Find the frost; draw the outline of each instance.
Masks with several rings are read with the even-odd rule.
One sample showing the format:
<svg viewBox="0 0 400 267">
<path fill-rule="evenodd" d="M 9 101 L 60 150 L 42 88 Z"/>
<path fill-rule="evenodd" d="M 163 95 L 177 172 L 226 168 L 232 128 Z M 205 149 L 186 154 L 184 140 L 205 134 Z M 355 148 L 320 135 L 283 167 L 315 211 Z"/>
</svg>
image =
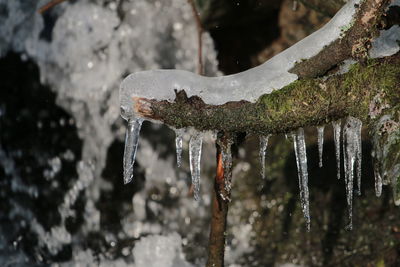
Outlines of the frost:
<svg viewBox="0 0 400 267">
<path fill-rule="evenodd" d="M 308 232 L 310 229 L 310 224 L 309 201 L 308 177 L 307 163 L 306 144 L 305 145 L 304 129 L 300 127 L 294 135 L 293 133 L 294 147 L 297 167 L 298 173 L 299 185 L 300 193 L 300 197 L 302 208 L 303 213 L 306 221 L 306 228 Z"/>
<path fill-rule="evenodd" d="M 135 162 L 136 152 L 138 147 L 138 143 L 140 132 L 141 126 L 143 122 L 143 119 L 132 119 L 128 121 L 128 127 L 126 132 L 125 145 L 123 162 L 124 168 L 124 184 L 131 182 L 133 178 L 133 167 Z"/>
<path fill-rule="evenodd" d="M 198 132 L 191 137 L 189 144 L 189 152 L 190 168 L 192 179 L 192 183 L 194 190 L 194 196 L 195 200 L 199 200 L 200 188 L 200 172 L 202 145 L 203 137 L 202 133 Z"/>
<path fill-rule="evenodd" d="M 395 25 L 390 28 L 391 29 L 386 30 L 382 30 L 379 37 L 372 41 L 372 46 L 370 50 L 369 49 L 369 54 L 371 58 L 378 58 L 385 57 L 393 55 L 399 51 L 400 49 L 399 45 L 400 37 L 400 27 L 399 25 Z"/>
<path fill-rule="evenodd" d="M 268 143 L 268 138 L 269 140 L 270 135 L 266 136 L 260 136 L 260 150 L 259 154 L 261 166 L 261 175 L 262 179 L 265 179 L 265 161 L 266 151 Z"/>
<path fill-rule="evenodd" d="M 352 0 L 347 3 L 325 26 L 269 60 L 261 65 L 246 71 L 237 74 L 220 77 L 209 77 L 199 76 L 191 72 L 180 70 L 154 70 L 134 73 L 125 78 L 120 87 L 120 104 L 130 114 L 134 113 L 132 97 L 140 97 L 149 99 L 173 101 L 175 97 L 175 90 L 185 90 L 188 97 L 196 95 L 200 97 L 206 104 L 219 105 L 231 101 L 235 101 L 246 100 L 254 103 L 261 95 L 270 93 L 285 86 L 297 79 L 297 75 L 287 72 L 293 67 L 295 63 L 313 56 L 323 49 L 324 47 L 340 37 L 341 29 L 351 23 L 352 17 L 356 10 L 354 6 L 360 2 L 359 0 Z"/>
<path fill-rule="evenodd" d="M 319 167 L 322 167 L 323 165 L 323 151 L 324 133 L 324 126 L 318 126 L 317 129 L 318 136 L 317 137 L 318 141 L 318 145 L 319 163 Z"/>
<path fill-rule="evenodd" d="M 337 178 L 340 179 L 341 175 L 341 167 L 340 146 L 341 128 L 341 120 L 339 120 L 332 122 L 332 123 L 334 135 L 335 151 L 336 160 L 337 170 Z"/>
</svg>

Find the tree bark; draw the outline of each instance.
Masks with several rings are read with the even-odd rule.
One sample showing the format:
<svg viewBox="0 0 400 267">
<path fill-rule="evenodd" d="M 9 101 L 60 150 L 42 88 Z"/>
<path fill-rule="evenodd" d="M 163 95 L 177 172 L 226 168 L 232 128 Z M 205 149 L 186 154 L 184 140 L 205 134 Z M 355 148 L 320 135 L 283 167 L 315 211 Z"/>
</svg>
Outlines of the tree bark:
<svg viewBox="0 0 400 267">
<path fill-rule="evenodd" d="M 214 181 L 214 185 L 212 199 L 212 213 L 210 235 L 208 253 L 207 267 L 220 267 L 224 266 L 224 259 L 225 241 L 227 221 L 227 216 L 230 199 L 230 190 L 226 190 L 226 179 L 230 181 L 232 176 L 232 170 L 231 165 L 223 165 L 223 154 L 222 150 L 229 151 L 230 153 L 230 149 L 225 149 L 232 144 L 229 143 L 231 139 L 229 134 L 225 134 L 219 133 L 218 139 L 216 143 L 217 152 L 216 156 L 217 160 L 217 165 L 216 176 Z"/>
<path fill-rule="evenodd" d="M 139 98 L 134 100 L 136 112 L 145 118 L 159 121 L 177 128 L 194 127 L 200 130 L 222 130 L 230 132 L 243 132 L 261 134 L 268 134 L 287 133 L 301 127 L 324 124 L 350 115 L 361 119 L 365 123 L 370 123 L 369 108 L 374 97 L 384 90 L 387 94 L 382 95 L 392 108 L 400 104 L 400 53 L 384 59 L 370 60 L 364 64 L 359 63 L 351 67 L 350 71 L 344 74 L 333 75 L 328 78 L 309 78 L 297 81 L 275 92 L 261 96 L 256 103 L 242 102 L 230 102 L 223 105 L 215 106 L 205 104 L 200 98 L 196 97 L 187 98 L 184 91 L 178 92 L 174 102 L 161 101 Z"/>
</svg>

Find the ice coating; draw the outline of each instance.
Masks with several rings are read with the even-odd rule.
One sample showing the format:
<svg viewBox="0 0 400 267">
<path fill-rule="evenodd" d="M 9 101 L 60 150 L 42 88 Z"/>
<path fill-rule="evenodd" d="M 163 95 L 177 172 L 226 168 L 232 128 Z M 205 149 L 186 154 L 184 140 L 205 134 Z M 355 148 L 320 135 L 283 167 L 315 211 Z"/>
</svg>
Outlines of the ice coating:
<svg viewBox="0 0 400 267">
<path fill-rule="evenodd" d="M 136 119 L 132 119 L 128 121 L 128 125 L 126 133 L 125 144 L 123 163 L 124 167 L 124 184 L 131 182 L 133 178 L 133 168 L 135 161 L 136 154 L 141 126 L 143 122 L 143 119 L 137 118 Z"/>
<path fill-rule="evenodd" d="M 362 142 L 361 135 L 362 127 L 362 123 L 360 120 L 356 119 L 354 123 L 356 138 L 356 150 L 357 148 L 356 157 L 356 165 L 357 185 L 357 194 L 360 195 L 361 195 L 361 181 L 362 169 L 361 165 L 362 161 Z"/>
<path fill-rule="evenodd" d="M 315 55 L 327 45 L 340 37 L 342 30 L 351 23 L 352 17 L 356 10 L 354 6 L 360 2 L 360 0 L 351 0 L 340 9 L 337 13 L 325 26 L 269 60 L 261 65 L 246 71 L 232 75 L 217 77 L 208 77 L 200 76 L 190 72 L 182 70 L 155 70 L 139 72 L 132 74 L 125 78 L 120 87 L 120 103 L 122 108 L 127 116 L 133 116 L 134 110 L 132 97 L 140 97 L 149 99 L 173 101 L 175 98 L 175 90 L 185 90 L 188 97 L 196 95 L 200 97 L 205 103 L 213 105 L 219 105 L 231 101 L 235 101 L 246 100 L 254 103 L 261 95 L 268 94 L 289 84 L 297 79 L 297 75 L 287 72 L 293 67 L 295 63 L 311 57 Z"/>
<path fill-rule="evenodd" d="M 201 160 L 202 144 L 203 136 L 200 132 L 196 132 L 191 138 L 189 144 L 189 152 L 190 168 L 192 179 L 192 183 L 194 190 L 194 199 L 197 200 L 199 199 L 200 185 L 200 168 Z"/>
<path fill-rule="evenodd" d="M 222 161 L 224 172 L 225 189 L 228 195 L 229 195 L 232 187 L 232 180 L 231 182 L 232 176 L 227 174 L 229 174 L 230 173 L 226 170 L 230 170 L 232 167 L 232 156 L 231 145 L 233 144 L 233 140 L 231 138 L 227 143 L 226 145 L 222 146 Z"/>
<path fill-rule="evenodd" d="M 341 169 L 340 165 L 341 165 L 340 159 L 341 161 L 340 152 L 340 145 L 341 127 L 341 120 L 339 120 L 332 122 L 334 136 L 335 152 L 337 168 L 337 178 L 340 179 L 341 173 Z"/>
<path fill-rule="evenodd" d="M 323 165 L 323 151 L 324 133 L 324 126 L 318 126 L 317 129 L 318 146 L 319 160 L 319 167 L 322 167 Z"/>
<path fill-rule="evenodd" d="M 175 141 L 176 149 L 177 163 L 177 167 L 179 167 L 181 166 L 181 162 L 183 146 L 183 135 L 185 131 L 184 129 L 176 129 L 174 130 L 176 135 Z"/>
<path fill-rule="evenodd" d="M 389 29 L 380 31 L 380 35 L 377 39 L 373 40 L 371 44 L 372 46 L 370 50 L 369 49 L 369 54 L 371 58 L 378 58 L 385 57 L 393 55 L 399 51 L 400 49 L 398 42 L 400 39 L 400 26 L 398 25 L 394 25 Z"/>
<path fill-rule="evenodd" d="M 261 175 L 262 179 L 265 179 L 265 163 L 266 151 L 268 143 L 268 142 L 270 135 L 266 135 L 268 136 L 260 136 L 260 149 L 259 154 L 261 166 Z"/>
<path fill-rule="evenodd" d="M 306 228 L 308 232 L 310 229 L 310 224 L 309 201 L 308 177 L 307 163 L 306 146 L 305 142 L 304 129 L 300 127 L 294 135 L 293 133 L 294 147 L 298 172 L 299 185 L 300 193 L 300 197 L 302 209 L 306 223 Z"/>
<path fill-rule="evenodd" d="M 343 132 L 344 160 L 345 180 L 346 192 L 346 196 L 348 207 L 348 211 L 349 221 L 348 228 L 352 230 L 352 212 L 353 190 L 354 178 L 355 166 L 361 164 L 361 157 L 360 159 L 361 151 L 361 145 L 360 140 L 362 123 L 359 119 L 352 117 L 348 117 L 345 124 Z M 359 175 L 358 170 L 356 175 Z M 357 176 L 357 178 L 361 178 Z"/>
<path fill-rule="evenodd" d="M 377 197 L 380 197 L 382 193 L 382 177 L 379 172 L 379 171 L 374 168 L 375 184 L 375 193 Z"/>
</svg>

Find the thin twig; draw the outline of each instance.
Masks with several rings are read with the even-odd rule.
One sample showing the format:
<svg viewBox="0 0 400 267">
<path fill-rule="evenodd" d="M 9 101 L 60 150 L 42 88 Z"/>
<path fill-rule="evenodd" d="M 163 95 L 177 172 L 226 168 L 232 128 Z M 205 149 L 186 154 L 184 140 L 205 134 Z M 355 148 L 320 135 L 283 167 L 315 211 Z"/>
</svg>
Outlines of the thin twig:
<svg viewBox="0 0 400 267">
<path fill-rule="evenodd" d="M 203 28 L 201 23 L 201 19 L 198 11 L 197 10 L 194 0 L 187 0 L 191 7 L 195 18 L 198 36 L 198 74 L 203 75 L 204 73 L 202 55 L 202 38 Z"/>
<path fill-rule="evenodd" d="M 49 2 L 45 5 L 41 7 L 38 11 L 41 15 L 42 14 L 45 12 L 49 9 L 67 0 L 53 0 Z"/>
<path fill-rule="evenodd" d="M 208 249 L 208 258 L 206 266 L 209 267 L 224 267 L 224 262 L 225 240 L 226 235 L 227 217 L 230 193 L 225 190 L 225 179 L 230 179 L 232 175 L 232 170 L 230 166 L 229 169 L 224 169 L 222 155 L 222 146 L 227 146 L 229 141 L 229 135 L 225 134 L 218 134 L 216 145 L 217 149 L 217 169 L 214 184 L 212 207 L 212 212 L 211 225 Z"/>
</svg>

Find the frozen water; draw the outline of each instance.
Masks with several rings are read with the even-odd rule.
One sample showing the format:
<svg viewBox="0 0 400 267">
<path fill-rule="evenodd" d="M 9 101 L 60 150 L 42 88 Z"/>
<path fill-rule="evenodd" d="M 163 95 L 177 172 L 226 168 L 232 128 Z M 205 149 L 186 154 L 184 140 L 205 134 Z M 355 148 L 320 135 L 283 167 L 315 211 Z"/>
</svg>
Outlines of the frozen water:
<svg viewBox="0 0 400 267">
<path fill-rule="evenodd" d="M 318 145 L 319 163 L 319 167 L 322 167 L 323 165 L 323 151 L 324 133 L 324 126 L 318 126 L 317 129 L 318 141 Z"/>
<path fill-rule="evenodd" d="M 341 167 L 340 146 L 341 128 L 341 120 L 339 120 L 332 122 L 332 123 L 334 135 L 335 151 L 336 160 L 337 170 L 337 178 L 340 179 L 341 173 Z"/>
<path fill-rule="evenodd" d="M 192 183 L 194 191 L 194 196 L 195 200 L 199 200 L 200 195 L 200 175 L 202 144 L 203 137 L 202 133 L 198 132 L 191 137 L 189 144 L 189 150 L 190 168 L 192 179 Z"/>
<path fill-rule="evenodd" d="M 133 178 L 133 167 L 135 162 L 136 152 L 138 147 L 138 143 L 140 132 L 141 126 L 143 122 L 143 119 L 138 118 L 136 119 L 130 119 L 128 122 L 128 127 L 126 132 L 125 145 L 124 156 L 123 160 L 124 170 L 124 184 L 131 182 Z"/>
<path fill-rule="evenodd" d="M 225 190 L 226 190 L 228 196 L 229 196 L 231 191 L 232 185 L 232 175 L 227 175 L 230 173 L 226 170 L 231 170 L 232 168 L 232 154 L 231 147 L 233 143 L 233 139 L 229 139 L 231 140 L 228 140 L 226 145 L 221 146 L 222 158 L 222 160 L 224 172 Z"/>
<path fill-rule="evenodd" d="M 37 8 L 49 1 L 0 0 L 0 12 L 6 10 L 9 15 L 0 15 L 0 57 L 11 51 L 23 53 L 24 57 L 35 61 L 40 68 L 41 82 L 48 85 L 57 95 L 56 103 L 68 112 L 73 117 L 68 123 L 76 126 L 83 144 L 82 153 L 74 156 L 86 163 L 75 165 L 79 178 L 71 177 L 71 183 L 58 209 L 63 217 L 83 215 L 83 223 L 71 237 L 62 223 L 46 230 L 29 210 L 29 206 L 15 206 L 12 211 L 20 217 L 12 217 L 19 222 L 23 218 L 32 222 L 31 229 L 39 238 L 39 250 L 48 248 L 51 253 L 56 253 L 65 245 L 73 247 L 75 257 L 84 256 L 74 251 L 82 251 L 80 240 L 86 240 L 88 233 L 97 231 L 99 227 L 99 210 L 97 210 L 101 190 L 113 190 L 111 185 L 102 178 L 108 150 L 111 144 L 122 137 L 124 126 L 119 118 L 118 87 L 124 73 L 156 68 L 179 68 L 192 71 L 196 70 L 196 61 L 193 56 L 197 50 L 196 26 L 190 7 L 185 0 L 174 0 L 154 1 L 140 0 L 123 2 L 120 11 L 109 7 L 118 1 L 68 1 L 47 11 L 55 24 L 44 30 L 43 17 L 37 13 Z M 163 228 L 184 230 L 186 234 L 196 232 L 206 214 L 206 210 L 199 204 L 194 208 L 190 201 L 185 201 L 186 185 L 182 180 L 178 182 L 171 159 L 156 158 L 157 152 L 148 145 L 146 150 L 138 152 L 142 159 L 138 159 L 146 175 L 146 186 L 152 188 L 156 186 L 160 191 L 166 188 L 166 195 L 179 199 L 179 210 L 173 212 L 149 205 L 163 218 L 163 222 L 149 223 L 145 219 L 138 221 L 128 221 L 133 212 L 124 212 L 123 220 L 127 235 L 137 238 L 143 235 L 156 232 Z M 217 64 L 212 42 L 208 34 L 204 32 L 203 43 L 205 72 L 209 75 L 217 75 Z M 22 179 L 11 179 L 15 190 L 29 190 L 25 193 L 34 198 L 38 191 L 37 187 L 25 185 Z M 50 178 L 58 170 L 57 162 L 53 162 L 45 175 Z M 183 222 L 189 215 L 199 223 L 193 223 L 191 229 L 186 229 Z M 76 199 L 82 199 L 84 211 L 76 210 Z M 41 37 L 42 32 L 50 32 L 51 38 L 47 39 Z M 150 189 L 146 188 L 145 200 L 151 199 Z M 16 165 L 10 169 L 17 175 L 19 167 Z M 102 229 L 101 235 L 107 235 L 109 231 Z M 149 161 L 150 156 L 155 158 L 155 163 Z M 55 188 L 60 182 L 53 179 Z M 10 167 L 10 160 L 3 161 Z M 73 260 L 65 265 L 74 265 Z M 170 186 L 165 186 L 166 180 Z"/>
<path fill-rule="evenodd" d="M 382 193 L 382 186 L 383 182 L 382 181 L 382 177 L 380 173 L 379 174 L 379 170 L 376 170 L 374 167 L 375 184 L 375 193 L 377 197 L 380 197 Z"/>
<path fill-rule="evenodd" d="M 259 154 L 261 166 L 261 175 L 262 179 L 265 179 L 265 163 L 266 151 L 268 143 L 269 135 L 265 136 L 260 136 L 260 150 Z"/>
<path fill-rule="evenodd" d="M 186 261 L 183 255 L 182 248 L 182 240 L 178 233 L 173 233 L 165 236 L 161 235 L 153 235 L 141 238 L 139 242 L 138 241 L 133 250 L 133 255 L 135 262 L 135 266 L 140 267 L 144 266 L 149 267 L 189 267 L 193 266 Z"/>
<path fill-rule="evenodd" d="M 346 197 L 348 206 L 349 220 L 348 228 L 352 230 L 352 211 L 353 193 L 354 173 L 356 170 L 355 166 L 357 165 L 357 168 L 361 163 L 361 131 L 362 123 L 359 119 L 352 117 L 348 117 L 345 124 L 343 134 L 344 156 L 345 177 L 346 193 Z M 357 179 L 359 179 L 358 186 L 362 186 L 360 185 L 361 179 L 360 174 L 357 169 Z"/>
<path fill-rule="evenodd" d="M 176 135 L 175 141 L 176 149 L 177 162 L 177 166 L 179 167 L 181 166 L 181 162 L 183 146 L 183 137 L 185 130 L 183 129 L 176 129 L 174 130 Z"/>
<path fill-rule="evenodd" d="M 372 46 L 369 52 L 370 57 L 375 58 L 385 57 L 393 55 L 399 51 L 400 49 L 399 43 L 400 39 L 400 26 L 398 25 L 394 25 L 389 29 L 380 31 L 380 36 L 372 41 Z"/>
<path fill-rule="evenodd" d="M 220 77 L 206 77 L 197 75 L 193 73 L 181 70 L 154 70 L 134 73 L 125 78 L 120 87 L 120 105 L 132 115 L 134 108 L 133 106 L 132 97 L 141 97 L 150 99 L 174 101 L 175 97 L 175 90 L 184 90 L 189 97 L 195 95 L 201 97 L 204 102 L 208 104 L 217 105 L 223 104 L 229 101 L 235 101 L 246 100 L 254 103 L 261 95 L 270 93 L 285 86 L 297 79 L 297 75 L 287 72 L 293 67 L 295 63 L 311 57 L 315 55 L 327 45 L 340 37 L 342 33 L 342 29 L 351 23 L 352 17 L 356 10 L 355 6 L 361 0 L 351 0 L 322 28 L 297 43 L 269 60 L 261 65 L 246 71 L 232 75 Z M 252 87 L 252 91 L 247 89 Z"/>
<path fill-rule="evenodd" d="M 310 224 L 309 201 L 308 177 L 307 162 L 306 146 L 305 142 L 304 129 L 300 127 L 294 135 L 293 133 L 294 147 L 298 172 L 299 184 L 300 193 L 300 197 L 302 209 L 306 222 L 306 228 L 309 232 L 310 228 Z"/>
<path fill-rule="evenodd" d="M 362 123 L 360 120 L 356 119 L 356 121 L 354 124 L 355 129 L 354 129 L 356 132 L 356 158 L 356 164 L 357 184 L 357 194 L 360 195 L 361 195 L 361 186 L 362 166 L 362 139 L 361 135 L 362 131 Z"/>
</svg>

